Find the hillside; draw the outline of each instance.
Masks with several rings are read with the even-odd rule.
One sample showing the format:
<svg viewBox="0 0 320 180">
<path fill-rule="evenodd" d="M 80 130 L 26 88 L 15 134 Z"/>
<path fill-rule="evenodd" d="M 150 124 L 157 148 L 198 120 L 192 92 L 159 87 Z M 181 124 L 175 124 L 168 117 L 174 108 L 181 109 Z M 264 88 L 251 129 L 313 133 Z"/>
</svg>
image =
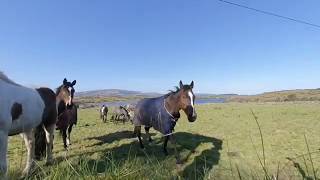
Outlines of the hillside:
<svg viewBox="0 0 320 180">
<path fill-rule="evenodd" d="M 137 91 L 124 90 L 118 89 L 105 89 L 103 90 L 99 90 L 87 91 L 76 93 L 76 96 L 81 97 L 99 97 L 112 96 L 110 97 L 117 96 L 123 97 L 134 96 L 157 96 L 161 94 L 157 93 L 145 93 Z"/>
<path fill-rule="evenodd" d="M 320 101 L 320 89 L 299 89 L 295 90 L 286 90 L 282 91 L 268 92 L 256 95 L 244 96 L 232 96 L 228 98 L 227 97 L 227 102 L 275 102 L 296 101 Z"/>
</svg>

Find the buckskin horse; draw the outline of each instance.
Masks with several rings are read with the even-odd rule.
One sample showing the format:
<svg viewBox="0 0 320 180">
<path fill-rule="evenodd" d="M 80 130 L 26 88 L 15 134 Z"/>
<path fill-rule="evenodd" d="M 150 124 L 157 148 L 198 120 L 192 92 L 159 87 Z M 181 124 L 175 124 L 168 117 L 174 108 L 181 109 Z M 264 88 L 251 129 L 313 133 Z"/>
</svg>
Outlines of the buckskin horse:
<svg viewBox="0 0 320 180">
<path fill-rule="evenodd" d="M 134 134 L 138 137 L 141 148 L 144 148 L 141 138 L 141 125 L 145 126 L 145 130 L 148 137 L 149 141 L 152 141 L 149 131 L 151 127 L 158 131 L 162 133 L 165 137 L 163 148 L 163 152 L 168 155 L 167 149 L 167 145 L 169 138 L 174 146 L 176 159 L 178 164 L 181 163 L 179 155 L 177 151 L 175 139 L 173 134 L 175 125 L 180 117 L 179 111 L 182 110 L 184 111 L 188 118 L 189 122 L 193 122 L 197 119 L 197 115 L 194 106 L 195 96 L 193 92 L 194 82 L 192 81 L 190 85 L 183 85 L 182 81 L 180 81 L 179 85 L 176 89 L 176 91 L 172 91 L 166 95 L 156 98 L 147 98 L 142 100 L 138 102 L 136 106 L 133 120 L 134 126 Z"/>
<path fill-rule="evenodd" d="M 34 157 L 35 149 L 38 145 L 43 147 L 43 144 L 35 144 L 35 137 L 34 133 L 41 129 L 45 132 L 41 138 L 46 139 L 42 142 L 46 148 L 46 156 L 47 154 L 46 164 L 53 164 L 52 150 L 55 125 L 57 118 L 57 105 L 61 102 L 66 104 L 70 103 L 70 91 L 67 89 L 63 89 L 58 96 L 50 89 L 48 88 L 31 89 L 17 84 L 8 78 L 4 73 L 0 72 L 0 127 L 0 179 L 7 179 L 7 167 L 8 136 L 11 136 L 21 134 L 24 139 L 27 150 L 27 160 L 25 168 L 22 173 L 22 177 L 28 176 L 35 164 Z"/>
</svg>

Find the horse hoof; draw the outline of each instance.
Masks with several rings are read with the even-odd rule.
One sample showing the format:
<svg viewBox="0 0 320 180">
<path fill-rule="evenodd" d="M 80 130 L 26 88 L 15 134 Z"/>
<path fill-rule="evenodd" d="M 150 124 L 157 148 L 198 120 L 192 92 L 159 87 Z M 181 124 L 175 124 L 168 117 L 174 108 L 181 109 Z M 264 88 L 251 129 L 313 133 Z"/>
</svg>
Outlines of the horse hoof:
<svg viewBox="0 0 320 180">
<path fill-rule="evenodd" d="M 50 166 L 54 164 L 54 161 L 52 160 L 48 160 L 45 164 L 45 166 Z"/>
</svg>

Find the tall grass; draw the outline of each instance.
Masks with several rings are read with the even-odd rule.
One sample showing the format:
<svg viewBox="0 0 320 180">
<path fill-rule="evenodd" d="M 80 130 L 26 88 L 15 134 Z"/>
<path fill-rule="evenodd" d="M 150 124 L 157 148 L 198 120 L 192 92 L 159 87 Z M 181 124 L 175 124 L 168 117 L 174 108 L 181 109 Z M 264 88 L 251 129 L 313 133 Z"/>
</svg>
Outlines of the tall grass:
<svg viewBox="0 0 320 180">
<path fill-rule="evenodd" d="M 257 157 L 260 165 L 263 172 L 264 179 L 269 180 L 271 180 L 288 179 L 283 177 L 289 176 L 285 173 L 291 173 L 289 172 L 283 172 L 284 168 L 289 165 L 289 163 L 285 163 L 281 169 L 281 165 L 278 161 L 276 172 L 270 174 L 271 170 L 267 167 L 266 162 L 267 158 L 265 152 L 265 143 L 262 131 L 262 128 L 258 120 L 258 116 L 256 115 L 252 109 L 250 109 L 250 111 L 254 119 L 258 129 L 260 137 L 262 156 L 262 158 L 260 157 L 259 152 L 255 145 L 253 141 L 252 136 L 250 136 L 251 142 Z M 300 164 L 295 162 L 294 165 L 299 173 L 302 177 L 302 179 L 311 180 L 317 180 L 319 179 L 316 173 L 320 173 L 318 168 L 317 170 L 314 164 L 312 154 L 320 154 L 320 149 L 311 153 L 309 145 L 307 138 L 305 133 L 304 138 L 307 151 L 307 153 L 298 156 L 293 159 L 303 158 L 304 163 L 304 168 L 301 167 Z M 259 176 L 259 172 L 256 172 L 251 170 L 251 172 L 242 172 L 239 167 L 240 166 L 236 163 L 235 162 L 236 173 L 237 171 L 237 176 L 239 180 L 245 179 L 249 177 L 252 177 L 249 179 L 260 179 Z M 235 179 L 235 176 L 233 174 L 232 160 L 233 159 L 229 158 L 229 162 L 233 179 Z M 289 162 L 294 162 L 294 160 L 289 158 L 288 157 Z M 243 176 L 243 174 L 252 174 L 249 176 Z M 312 179 L 309 173 L 310 171 L 312 171 Z M 229 153 L 229 144 L 227 144 L 228 150 Z M 308 159 L 305 158 L 306 154 L 308 157 Z M 310 164 L 311 168 L 307 165 Z M 305 169 L 307 173 L 304 172 Z"/>
</svg>

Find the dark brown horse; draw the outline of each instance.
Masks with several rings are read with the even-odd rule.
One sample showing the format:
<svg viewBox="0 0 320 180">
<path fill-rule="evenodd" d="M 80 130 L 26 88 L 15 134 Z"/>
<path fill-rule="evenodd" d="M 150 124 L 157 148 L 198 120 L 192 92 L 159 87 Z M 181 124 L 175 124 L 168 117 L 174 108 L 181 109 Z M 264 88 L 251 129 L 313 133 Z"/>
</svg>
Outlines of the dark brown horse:
<svg viewBox="0 0 320 180">
<path fill-rule="evenodd" d="M 194 105 L 195 97 L 193 92 L 194 82 L 192 81 L 190 85 L 183 85 L 181 80 L 179 86 L 176 91 L 173 91 L 163 96 L 156 98 L 149 98 L 139 101 L 135 109 L 134 117 L 133 122 L 135 126 L 134 131 L 138 138 L 140 143 L 141 148 L 144 148 L 141 138 L 141 126 L 144 125 L 146 133 L 150 141 L 152 141 L 151 137 L 148 130 L 152 127 L 163 134 L 165 136 L 165 140 L 163 150 L 166 155 L 168 154 L 167 149 L 167 143 L 169 138 L 174 145 L 175 149 L 175 154 L 177 159 L 177 163 L 180 163 L 179 155 L 176 149 L 175 140 L 173 133 L 175 125 L 180 117 L 179 111 L 182 110 L 184 111 L 188 118 L 189 122 L 193 122 L 196 120 L 197 116 Z"/>
<path fill-rule="evenodd" d="M 65 150 L 67 147 L 71 145 L 70 135 L 72 130 L 73 125 L 77 125 L 77 108 L 75 104 L 71 101 L 72 102 L 68 105 L 61 103 L 59 104 L 58 109 L 58 120 L 56 124 L 56 129 L 61 131 L 62 136 Z M 72 101 L 75 93 L 74 86 L 76 84 L 76 80 L 75 80 L 71 83 L 64 79 L 64 85 L 57 89 L 57 93 L 58 95 L 62 88 L 66 88 L 70 89 L 71 93 Z"/>
<path fill-rule="evenodd" d="M 77 124 L 77 107 L 74 103 L 72 106 L 67 108 L 64 112 L 59 115 L 57 124 L 56 125 L 57 129 L 60 130 L 63 139 L 64 147 L 66 150 L 71 144 L 71 134 L 73 126 Z"/>
</svg>

